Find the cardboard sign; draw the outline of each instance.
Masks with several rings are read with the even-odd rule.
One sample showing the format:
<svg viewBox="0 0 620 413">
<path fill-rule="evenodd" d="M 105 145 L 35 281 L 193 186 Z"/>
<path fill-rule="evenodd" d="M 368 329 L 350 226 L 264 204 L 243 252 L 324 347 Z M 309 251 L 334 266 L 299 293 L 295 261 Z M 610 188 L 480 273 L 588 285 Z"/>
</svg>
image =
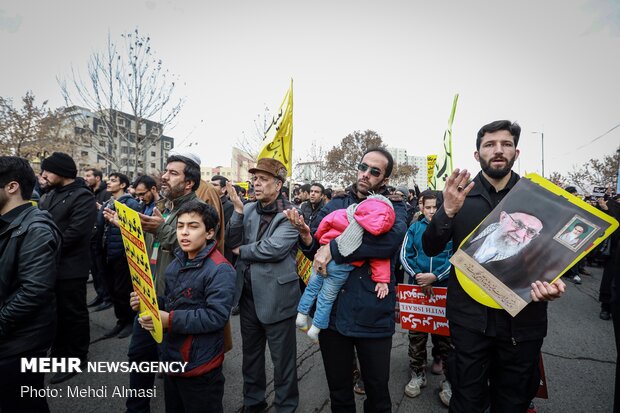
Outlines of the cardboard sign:
<svg viewBox="0 0 620 413">
<path fill-rule="evenodd" d="M 598 198 L 599 197 L 604 197 L 606 192 L 607 188 L 603 186 L 594 186 L 592 189 L 592 193 L 591 195 Z"/>
<path fill-rule="evenodd" d="M 133 289 L 138 295 L 140 299 L 140 315 L 151 315 L 155 330 L 150 332 L 157 343 L 162 343 L 163 333 L 153 279 L 150 267 L 150 261 L 147 253 L 146 246 L 139 216 L 137 212 L 115 200 L 114 202 L 115 208 L 118 216 L 118 220 L 132 280 Z"/>
<path fill-rule="evenodd" d="M 531 284 L 536 281 L 554 282 L 607 237 L 618 227 L 618 221 L 535 174 L 530 174 L 518 181 L 491 213 L 470 233 L 450 260 L 455 267 L 458 280 L 468 294 L 480 303 L 493 308 L 503 308 L 514 317 L 531 301 Z"/>
<path fill-rule="evenodd" d="M 405 329 L 441 335 L 446 336 L 450 336 L 448 321 L 445 314 L 446 306 L 447 288 L 443 287 L 433 287 L 433 296 L 429 297 L 422 292 L 422 288 L 416 285 L 402 284 L 398 284 L 397 290 L 400 314 L 400 320 L 401 326 Z"/>
</svg>

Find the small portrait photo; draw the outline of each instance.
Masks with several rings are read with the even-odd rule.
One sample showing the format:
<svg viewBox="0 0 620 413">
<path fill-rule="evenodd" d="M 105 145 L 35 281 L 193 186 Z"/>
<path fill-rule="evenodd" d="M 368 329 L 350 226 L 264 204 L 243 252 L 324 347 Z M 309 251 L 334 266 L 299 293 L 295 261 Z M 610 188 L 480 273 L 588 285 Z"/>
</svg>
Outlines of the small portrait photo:
<svg viewBox="0 0 620 413">
<path fill-rule="evenodd" d="M 568 221 L 565 225 L 553 238 L 555 240 L 566 247 L 575 252 L 577 251 L 588 242 L 597 231 L 600 228 L 579 215 L 576 215 Z"/>
</svg>

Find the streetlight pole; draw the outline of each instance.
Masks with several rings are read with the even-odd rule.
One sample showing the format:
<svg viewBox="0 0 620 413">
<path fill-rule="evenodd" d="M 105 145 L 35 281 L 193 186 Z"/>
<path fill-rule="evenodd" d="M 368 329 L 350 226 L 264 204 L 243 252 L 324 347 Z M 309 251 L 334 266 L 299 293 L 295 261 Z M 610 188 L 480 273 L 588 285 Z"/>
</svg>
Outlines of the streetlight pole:
<svg viewBox="0 0 620 413">
<path fill-rule="evenodd" d="M 532 134 L 540 134 L 541 136 L 541 155 L 542 162 L 541 160 L 542 166 L 542 174 L 543 178 L 545 176 L 544 167 L 544 132 L 533 131 Z"/>
</svg>

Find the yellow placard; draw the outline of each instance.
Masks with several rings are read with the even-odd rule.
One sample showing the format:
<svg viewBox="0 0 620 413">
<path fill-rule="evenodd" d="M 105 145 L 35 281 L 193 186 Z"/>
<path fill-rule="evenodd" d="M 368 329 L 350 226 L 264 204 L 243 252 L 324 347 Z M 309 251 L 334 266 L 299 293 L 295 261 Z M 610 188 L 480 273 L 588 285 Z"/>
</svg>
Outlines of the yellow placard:
<svg viewBox="0 0 620 413">
<path fill-rule="evenodd" d="M 602 235 L 592 240 L 587 249 L 583 251 L 562 271 L 550 282 L 553 283 L 614 232 L 619 226 L 618 221 L 606 214 L 552 183 L 539 175 L 531 173 L 523 177 L 538 185 L 550 192 L 563 198 L 583 210 L 609 224 Z M 504 308 L 499 304 L 477 284 L 473 281 L 462 271 L 455 266 L 455 271 L 459 282 L 465 291 L 473 298 L 480 303 L 486 306 L 499 309 Z M 463 246 L 476 231 L 482 222 L 460 243 L 459 250 Z"/>
<path fill-rule="evenodd" d="M 140 299 L 140 316 L 151 315 L 154 325 L 154 329 L 151 334 L 157 343 L 162 343 L 163 332 L 154 284 L 144 237 L 138 213 L 125 205 L 115 201 L 114 203 L 122 236 L 123 242 L 132 280 L 133 289 L 138 295 Z"/>
<path fill-rule="evenodd" d="M 434 170 L 437 159 L 437 155 L 428 155 L 427 158 L 427 183 L 429 186 L 432 182 L 432 179 L 434 175 Z"/>
<path fill-rule="evenodd" d="M 307 258 L 300 249 L 298 249 L 296 257 L 297 271 L 298 275 L 307 286 L 312 272 L 312 261 Z"/>
</svg>

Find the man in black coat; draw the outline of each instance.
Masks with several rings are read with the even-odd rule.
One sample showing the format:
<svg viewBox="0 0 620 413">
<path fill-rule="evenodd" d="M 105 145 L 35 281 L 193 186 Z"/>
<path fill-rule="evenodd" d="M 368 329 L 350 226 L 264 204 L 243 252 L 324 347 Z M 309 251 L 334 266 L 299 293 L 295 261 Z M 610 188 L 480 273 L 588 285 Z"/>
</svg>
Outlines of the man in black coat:
<svg viewBox="0 0 620 413">
<path fill-rule="evenodd" d="M 57 304 L 58 328 L 52 351 L 52 357 L 77 357 L 86 362 L 90 338 L 89 327 L 89 317 L 86 300 L 86 283 L 89 275 L 90 259 L 90 242 L 97 211 L 95 199 L 92 192 L 81 178 L 76 179 L 77 171 L 75 163 L 71 157 L 65 153 L 55 152 L 41 163 L 42 176 L 53 188 L 39 204 L 40 208 L 48 211 L 63 234 L 63 241 L 55 288 Z M 54 384 L 67 380 L 77 373 L 55 373 L 50 382 Z"/>
<path fill-rule="evenodd" d="M 40 210 L 31 204 L 30 200 L 36 180 L 33 170 L 24 158 L 1 156 L 0 161 L 0 269 L 0 357 L 0 412 L 49 412 L 46 399 L 39 397 L 21 397 L 20 386 L 28 386 L 37 391 L 44 391 L 44 374 L 39 372 L 20 372 L 20 358 L 44 357 L 52 343 L 56 324 L 56 309 L 54 291 L 56 268 L 62 238 L 49 213 Z"/>
<path fill-rule="evenodd" d="M 525 412 L 534 396 L 539 385 L 539 373 L 538 366 L 541 346 L 547 331 L 547 302 L 562 295 L 566 285 L 560 280 L 550 284 L 537 281 L 531 284 L 530 294 L 533 301 L 513 318 L 504 310 L 487 307 L 474 300 L 463 288 L 458 280 L 453 266 L 448 286 L 447 315 L 449 319 L 453 350 L 448 359 L 448 379 L 452 386 L 452 397 L 450 403 L 450 412 L 483 413 L 489 405 L 492 412 Z M 461 243 L 498 204 L 518 181 L 519 176 L 511 170 L 519 154 L 517 147 L 521 129 L 518 124 L 505 120 L 496 121 L 482 127 L 477 136 L 475 158 L 480 163 L 482 171 L 469 183 L 470 174 L 466 170 L 460 171 L 456 169 L 446 182 L 442 207 L 438 210 L 423 236 L 424 252 L 429 256 L 435 256 L 444 250 L 446 244 L 452 240 L 455 253 Z M 523 226 L 518 232 L 524 237 L 527 229 Z"/>
</svg>

